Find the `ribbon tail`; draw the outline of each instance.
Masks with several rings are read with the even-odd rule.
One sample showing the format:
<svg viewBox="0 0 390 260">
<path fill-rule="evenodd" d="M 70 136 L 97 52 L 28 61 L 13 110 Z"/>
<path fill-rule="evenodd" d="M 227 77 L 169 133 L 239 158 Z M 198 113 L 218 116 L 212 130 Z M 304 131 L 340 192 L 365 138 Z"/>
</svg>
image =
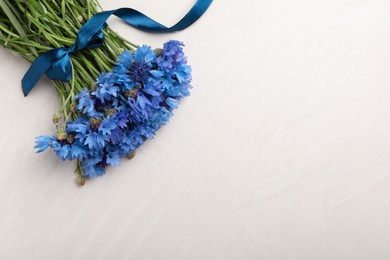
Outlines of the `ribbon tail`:
<svg viewBox="0 0 390 260">
<path fill-rule="evenodd" d="M 184 30 L 198 20 L 207 10 L 213 1 L 214 0 L 198 0 L 195 4 L 185 16 L 177 23 L 171 27 L 167 27 L 159 23 L 147 16 L 138 11 L 131 8 L 121 8 L 116 10 L 108 11 L 121 19 L 126 23 L 138 29 L 151 32 L 172 32 Z"/>
<path fill-rule="evenodd" d="M 140 30 L 152 32 L 162 32 L 167 30 L 168 28 L 165 26 L 159 23 L 147 16 L 138 11 L 131 8 L 121 8 L 114 11 L 113 14 L 129 25 Z"/>
<path fill-rule="evenodd" d="M 180 31 L 185 29 L 197 21 L 207 10 L 210 6 L 212 4 L 213 0 L 198 0 L 195 4 L 185 16 L 176 24 L 170 28 L 167 29 L 167 33 L 168 32 Z"/>
<path fill-rule="evenodd" d="M 22 88 L 25 98 L 34 87 L 40 79 L 46 72 L 50 67 L 52 65 L 47 63 L 43 64 L 41 60 L 45 60 L 45 57 L 43 55 L 39 57 L 34 61 L 29 69 L 24 76 L 22 80 Z"/>
</svg>

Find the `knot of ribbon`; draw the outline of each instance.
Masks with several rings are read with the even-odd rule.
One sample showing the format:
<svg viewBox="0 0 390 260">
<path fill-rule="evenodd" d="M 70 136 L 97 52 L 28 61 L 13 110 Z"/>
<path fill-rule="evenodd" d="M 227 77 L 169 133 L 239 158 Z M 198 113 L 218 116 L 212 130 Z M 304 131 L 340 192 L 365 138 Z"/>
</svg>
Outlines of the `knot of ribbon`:
<svg viewBox="0 0 390 260">
<path fill-rule="evenodd" d="M 129 8 L 122 8 L 114 10 L 97 13 L 86 22 L 79 31 L 74 44 L 69 47 L 65 47 L 55 48 L 40 55 L 31 65 L 29 69 L 24 76 L 22 80 L 22 87 L 25 97 L 31 91 L 45 73 L 49 79 L 67 82 L 71 80 L 72 74 L 72 70 L 71 55 L 84 49 L 91 49 L 100 47 L 104 42 L 104 36 L 103 29 L 107 27 L 107 21 L 111 15 L 115 15 L 121 19 L 126 23 L 138 29 L 150 32 L 171 32 L 183 30 L 192 24 L 201 17 L 211 4 L 213 0 L 198 0 L 190 10 L 178 23 L 171 27 L 167 27 L 157 22 L 136 10 Z"/>
</svg>

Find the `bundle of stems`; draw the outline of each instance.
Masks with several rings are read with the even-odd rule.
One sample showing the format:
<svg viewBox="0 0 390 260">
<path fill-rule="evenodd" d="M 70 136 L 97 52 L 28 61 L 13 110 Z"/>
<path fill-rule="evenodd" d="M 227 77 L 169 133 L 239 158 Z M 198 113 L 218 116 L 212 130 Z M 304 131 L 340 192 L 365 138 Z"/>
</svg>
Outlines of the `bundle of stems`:
<svg viewBox="0 0 390 260">
<path fill-rule="evenodd" d="M 78 32 L 84 23 L 96 13 L 102 9 L 96 0 L 0 0 L 0 44 L 6 48 L 10 49 L 15 55 L 20 56 L 31 63 L 41 54 L 51 49 L 66 46 L 68 47 L 74 44 Z M 122 38 L 108 27 L 104 30 L 105 36 L 105 42 L 103 46 L 96 49 L 81 51 L 71 57 L 72 67 L 72 79 L 69 83 L 58 81 L 53 81 L 60 97 L 61 107 L 53 118 L 53 122 L 63 124 L 68 120 L 73 119 L 77 116 L 74 107 L 75 106 L 73 97 L 82 89 L 93 86 L 96 79 L 100 73 L 109 71 L 119 55 L 125 50 L 135 50 L 138 46 L 133 44 Z M 85 180 L 81 172 L 81 165 L 78 161 L 76 171 L 80 183 L 83 183 Z"/>
</svg>

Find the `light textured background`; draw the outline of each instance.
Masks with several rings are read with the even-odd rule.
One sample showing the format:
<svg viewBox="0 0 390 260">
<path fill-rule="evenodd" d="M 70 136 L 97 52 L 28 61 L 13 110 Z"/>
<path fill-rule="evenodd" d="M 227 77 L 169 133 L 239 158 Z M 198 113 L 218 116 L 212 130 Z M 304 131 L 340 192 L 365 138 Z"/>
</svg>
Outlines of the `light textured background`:
<svg viewBox="0 0 390 260">
<path fill-rule="evenodd" d="M 157 47 L 170 38 L 183 40 L 194 71 L 193 94 L 183 102 L 169 125 L 163 128 L 154 139 L 141 148 L 133 161 L 124 161 L 119 168 L 109 168 L 107 176 L 89 181 L 83 189 L 74 184 L 74 164 L 61 162 L 50 152 L 38 155 L 33 152 L 34 136 L 53 133 L 54 127 L 50 121 L 59 104 L 55 90 L 47 79 L 42 80 L 27 99 L 22 96 L 20 81 L 29 64 L 0 48 L 0 106 L 1 116 L 0 139 L 0 259 L 232 259 L 315 259 L 377 259 L 390 259 L 390 38 L 390 2 L 386 0 L 256 0 L 228 1 L 217 0 L 202 19 L 186 31 L 174 34 L 154 35 L 137 31 L 122 24 L 115 18 L 110 20 L 110 25 L 128 39 Z M 135 7 L 169 26 L 182 17 L 194 2 L 177 0 L 121 1 L 101 0 L 105 10 L 125 6 Z"/>
</svg>

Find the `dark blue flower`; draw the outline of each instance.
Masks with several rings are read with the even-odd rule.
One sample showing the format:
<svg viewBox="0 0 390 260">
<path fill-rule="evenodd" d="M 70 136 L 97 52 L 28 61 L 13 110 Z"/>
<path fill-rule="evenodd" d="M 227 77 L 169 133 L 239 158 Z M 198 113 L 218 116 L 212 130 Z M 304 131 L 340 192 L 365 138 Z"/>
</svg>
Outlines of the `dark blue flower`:
<svg viewBox="0 0 390 260">
<path fill-rule="evenodd" d="M 149 72 L 151 67 L 144 61 L 140 60 L 142 61 L 134 61 L 128 68 L 128 73 L 131 80 L 136 83 L 144 83 L 149 77 Z"/>
<path fill-rule="evenodd" d="M 111 145 L 107 147 L 106 162 L 107 165 L 118 166 L 120 162 L 121 154 L 120 155 L 121 150 L 116 147 Z"/>
<path fill-rule="evenodd" d="M 117 75 L 119 85 L 125 90 L 130 90 L 134 88 L 138 88 L 139 84 L 142 88 L 142 84 L 146 83 L 150 76 L 150 72 L 155 64 L 157 59 L 156 54 L 149 46 L 139 46 L 137 50 L 133 52 L 126 51 L 118 57 L 118 61 L 117 64 L 113 70 L 113 73 Z"/>
<path fill-rule="evenodd" d="M 180 63 L 185 62 L 186 58 L 184 55 L 182 48 L 185 45 L 181 42 L 173 40 L 171 40 L 164 44 L 162 54 L 157 60 L 158 65 L 160 69 L 165 71 L 168 72 L 173 72 L 176 66 Z"/>
<path fill-rule="evenodd" d="M 123 111 L 116 113 L 114 116 L 116 120 L 118 126 L 123 129 L 123 128 L 127 127 L 127 123 L 129 122 L 128 115 L 127 111 Z"/>
</svg>

